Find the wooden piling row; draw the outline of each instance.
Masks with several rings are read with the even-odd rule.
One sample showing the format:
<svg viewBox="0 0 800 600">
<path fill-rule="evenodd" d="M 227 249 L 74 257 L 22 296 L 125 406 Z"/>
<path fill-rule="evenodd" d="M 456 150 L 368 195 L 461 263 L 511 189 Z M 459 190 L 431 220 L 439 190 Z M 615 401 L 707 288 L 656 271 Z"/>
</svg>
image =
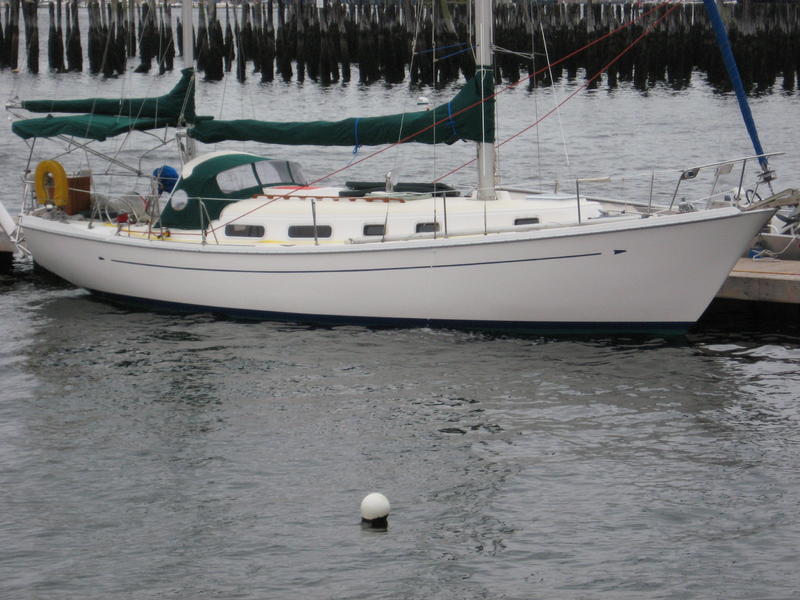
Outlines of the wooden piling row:
<svg viewBox="0 0 800 600">
<path fill-rule="evenodd" d="M 19 39 L 19 28 L 20 0 L 9 0 L 11 1 L 4 5 L 2 10 L 3 22 L 0 27 L 0 68 L 9 68 L 15 71 L 18 67 Z"/>
<path fill-rule="evenodd" d="M 60 73 L 66 72 L 64 49 L 64 45 L 62 23 L 62 5 L 61 0 L 57 0 L 57 4 L 49 3 L 49 21 L 48 44 L 48 64 L 50 71 Z"/>
<path fill-rule="evenodd" d="M 26 45 L 27 71 L 35 74 L 39 72 L 39 46 L 38 23 L 38 14 L 37 5 L 34 0 L 24 0 L 22 7 Z"/>
<path fill-rule="evenodd" d="M 441 85 L 474 74 L 474 56 L 468 31 L 471 14 L 466 3 L 443 0 L 321 0 L 243 0 L 233 5 L 225 4 L 224 27 L 214 2 L 203 0 L 198 5 L 198 22 L 194 33 L 197 67 L 208 80 L 219 80 L 232 71 L 240 82 L 256 72 L 262 81 L 311 79 L 324 85 L 351 80 L 351 67 L 357 64 L 359 83 L 385 82 Z M 495 4 L 497 81 L 512 82 L 546 67 L 545 52 L 553 61 L 632 21 L 633 25 L 559 64 L 551 73 L 546 69 L 531 78 L 531 85 L 552 83 L 551 79 L 587 77 L 590 86 L 605 85 L 613 88 L 624 80 L 643 90 L 660 82 L 679 89 L 688 85 L 693 72 L 699 69 L 716 88 L 727 89 L 727 77 L 702 4 L 684 4 L 597 78 L 592 78 L 642 34 L 654 19 L 636 20 L 656 5 L 635 3 L 538 3 L 522 0 L 509 0 Z M 137 72 L 149 72 L 155 60 L 160 74 L 174 69 L 175 37 L 183 54 L 180 18 L 174 36 L 171 6 L 163 0 L 87 0 L 83 18 L 87 19 L 86 55 L 89 72 L 111 77 L 123 73 L 138 51 Z M 722 6 L 743 81 L 751 91 L 767 90 L 779 81 L 785 90 L 796 90 L 800 65 L 800 2 L 743 2 Z M 39 72 L 37 3 L 33 0 L 8 0 L 0 10 L 0 68 L 18 69 L 20 13 L 23 17 L 27 71 Z M 49 4 L 48 67 L 53 72 L 84 70 L 78 0 L 65 0 L 65 34 L 62 28 L 62 0 Z"/>
</svg>

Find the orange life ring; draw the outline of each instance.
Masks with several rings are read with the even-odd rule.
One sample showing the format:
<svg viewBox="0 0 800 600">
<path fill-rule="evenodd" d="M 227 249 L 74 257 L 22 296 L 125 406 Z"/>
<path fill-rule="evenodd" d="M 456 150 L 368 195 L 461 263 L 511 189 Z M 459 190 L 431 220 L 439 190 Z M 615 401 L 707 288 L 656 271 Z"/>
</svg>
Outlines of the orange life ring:
<svg viewBox="0 0 800 600">
<path fill-rule="evenodd" d="M 34 178 L 34 182 L 37 199 L 40 204 L 45 204 L 49 201 L 59 207 L 66 206 L 69 190 L 68 178 L 63 167 L 58 161 L 52 160 L 46 160 L 39 163 L 36 168 Z M 48 178 L 53 182 L 49 185 Z"/>
</svg>

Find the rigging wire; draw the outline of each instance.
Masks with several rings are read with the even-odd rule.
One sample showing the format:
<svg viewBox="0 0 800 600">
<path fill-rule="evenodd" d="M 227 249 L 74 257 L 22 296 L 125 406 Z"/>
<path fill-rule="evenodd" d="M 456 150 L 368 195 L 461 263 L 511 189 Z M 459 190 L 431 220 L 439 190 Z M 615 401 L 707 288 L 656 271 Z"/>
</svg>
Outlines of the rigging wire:
<svg viewBox="0 0 800 600">
<path fill-rule="evenodd" d="M 501 47 L 497 45 L 493 45 L 492 50 L 496 53 L 500 53 L 515 56 L 526 59 L 533 59 L 535 53 L 526 53 L 512 50 Z"/>
<path fill-rule="evenodd" d="M 109 183 L 110 187 L 114 187 L 114 178 L 120 174 L 111 170 L 119 162 L 117 158 L 131 138 L 132 128 L 120 139 L 115 139 L 113 151 L 101 153 L 93 150 L 90 145 L 94 140 L 83 143 L 77 142 L 74 136 L 61 135 L 57 138 L 63 145 L 64 151 L 58 156 L 64 156 L 77 151 L 80 158 L 76 165 L 79 170 L 90 167 L 91 163 L 89 156 L 90 152 L 99 156 L 105 157 L 109 162 L 107 168 L 100 173 L 110 177 Z M 110 16 L 100 7 L 94 15 L 99 18 L 101 28 L 107 33 L 102 50 L 100 64 L 101 72 L 111 58 L 112 54 L 110 31 L 115 30 L 118 34 L 121 24 L 118 13 L 112 10 Z M 85 131 L 88 135 L 94 119 L 97 102 L 103 99 L 98 96 L 101 87 L 109 79 L 95 77 L 94 91 Z M 129 78 L 127 72 L 120 80 L 120 90 L 119 95 L 123 98 L 128 96 Z M 155 78 L 151 77 L 145 86 L 144 96 L 150 96 L 156 84 Z M 118 111 L 116 117 L 140 118 L 144 106 L 143 102 L 135 115 L 130 114 L 123 114 L 122 110 Z M 90 35 L 93 18 L 91 9 L 88 14 Z M 136 43 L 141 43 L 144 32 L 143 26 Z M 147 19 L 155 19 L 155 11 L 149 11 Z M 165 128 L 163 145 L 167 137 L 167 128 Z M 14 89 L 22 79 L 16 79 Z M 184 110 L 188 99 L 184 98 Z M 131 23 L 131 27 L 135 28 L 135 24 Z M 31 155 L 33 151 L 33 145 L 31 145 Z M 68 19 L 73 18 L 71 13 Z"/>
<path fill-rule="evenodd" d="M 509 84 L 471 104 L 393 143 L 377 150 L 321 177 L 308 183 L 311 187 L 334 176 L 360 163 L 371 159 L 402 143 L 409 141 L 436 126 L 479 105 L 483 105 L 488 101 L 553 67 L 616 34 L 666 6 L 672 6 L 648 26 L 633 41 L 582 85 L 539 119 L 497 145 L 501 146 L 515 139 L 537 125 L 585 88 L 649 34 L 657 24 L 664 20 L 681 5 L 670 0 L 657 5 L 628 22 L 608 32 L 540 69 L 513 83 Z M 283 195 L 272 199 L 236 217 L 227 223 L 231 223 L 257 211 L 276 200 L 290 198 L 297 191 L 291 191 Z M 475 162 L 477 157 L 459 166 L 433 181 L 435 183 Z M 213 231 L 224 225 L 211 229 Z"/>
<path fill-rule="evenodd" d="M 411 58 L 409 72 L 413 74 L 414 63 L 417 52 L 415 52 L 421 28 L 422 15 L 422 11 L 418 2 L 414 17 L 414 34 L 412 39 Z M 397 148 L 395 154 L 392 168 L 395 172 L 398 167 L 401 151 L 400 138 L 402 134 L 407 105 L 409 97 L 405 95 L 402 106 L 401 119 L 398 135 L 398 142 L 395 144 Z M 352 163 L 356 156 L 355 152 L 350 162 Z"/>
<path fill-rule="evenodd" d="M 549 52 L 548 52 L 544 29 L 542 24 L 540 21 L 540 27 L 545 54 L 545 58 L 548 65 L 553 99 L 555 106 L 559 106 L 559 98 L 556 90 L 552 67 L 549 60 Z M 561 112 L 557 110 L 555 114 L 556 114 L 563 147 L 565 160 L 568 172 L 572 178 L 572 172 L 567 145 L 566 137 L 564 133 L 563 125 L 561 117 Z"/>
<path fill-rule="evenodd" d="M 436 49 L 430 49 L 418 51 L 414 51 L 413 46 L 412 47 L 412 56 L 416 54 L 425 54 L 434 53 L 437 49 L 441 50 L 455 48 L 463 48 L 456 53 L 468 50 L 468 43 L 464 42 L 457 43 L 439 47 Z M 447 57 L 439 57 L 438 59 L 445 58 Z"/>
<path fill-rule="evenodd" d="M 428 52 L 428 51 L 417 52 L 416 50 L 421 29 L 422 15 L 421 3 L 416 3 L 413 17 L 414 23 L 414 33 L 412 38 L 411 57 L 409 68 L 409 73 L 413 75 L 414 66 L 416 55 Z M 396 149 L 392 166 L 392 172 L 397 176 L 402 150 L 400 139 L 402 135 L 409 96 L 407 95 L 403 99 L 400 124 L 398 132 L 398 141 L 395 145 Z M 390 203 L 386 203 L 386 211 L 384 220 L 383 239 L 385 239 L 388 226 L 388 222 Z M 350 161 L 351 164 L 355 159 L 358 153 L 354 152 Z M 404 18 L 408 18 L 404 11 Z"/>
<path fill-rule="evenodd" d="M 431 75 L 432 78 L 431 85 L 435 90 L 437 76 L 436 75 L 436 62 L 435 58 L 437 49 L 436 42 L 436 31 L 437 27 L 436 16 L 437 1 L 433 0 L 431 4 L 431 45 L 433 52 L 433 57 Z M 434 122 L 433 129 L 433 148 L 432 171 L 434 178 L 437 171 L 437 156 L 436 129 L 435 125 L 436 115 L 435 111 L 431 111 L 431 117 Z M 433 221 L 436 222 L 435 211 Z M 434 201 L 434 212 L 436 203 Z"/>
<path fill-rule="evenodd" d="M 662 21 L 679 7 L 679 3 L 666 3 L 658 5 L 671 4 L 671 8 L 644 29 L 642 33 L 637 37 L 617 55 L 553 108 L 538 120 L 519 131 L 497 145 L 499 147 L 504 145 L 537 126 L 580 92 L 587 88 L 589 84 L 602 75 L 608 68 L 612 66 L 645 37 L 651 33 L 654 27 Z M 471 160 L 453 169 L 434 182 L 435 183 L 475 162 L 476 158 Z M 513 88 L 533 75 L 529 76 L 507 86 L 502 90 L 494 94 L 495 96 L 502 92 Z M 574 52 L 552 63 L 546 68 L 564 61 L 575 53 Z M 600 37 L 591 44 L 595 43 L 608 35 Z"/>
<path fill-rule="evenodd" d="M 513 83 L 508 85 L 446 117 L 411 134 L 404 137 L 397 142 L 379 149 L 342 168 L 335 170 L 309 184 L 312 185 L 328 179 L 355 165 L 368 160 L 390 149 L 395 145 L 407 142 L 436 126 L 485 102 L 513 89 L 522 83 L 540 74 L 546 69 L 556 66 L 613 35 L 622 31 L 667 5 L 672 5 L 674 10 L 678 5 L 669 0 L 658 4 L 630 21 L 621 25 L 615 29 L 609 31 L 581 47 L 552 62 L 545 67 Z M 645 34 L 638 37 L 622 54 L 628 51 L 631 47 L 639 42 L 649 32 L 649 28 Z M 666 16 L 665 13 L 656 23 Z M 554 111 L 550 111 L 543 119 Z M 527 130 L 536 125 L 538 121 Z"/>
<path fill-rule="evenodd" d="M 531 35 L 531 68 L 535 73 L 536 69 L 536 54 L 535 41 L 536 37 L 533 22 L 533 0 L 528 3 L 526 14 Z M 537 127 L 536 132 L 537 164 L 537 177 L 541 192 L 542 172 L 542 159 L 541 152 L 540 131 Z M 533 83 L 534 114 L 535 118 L 539 119 L 538 94 L 538 83 L 536 78 L 529 80 Z M 543 38 L 543 43 L 546 51 L 546 42 Z M 553 83 L 551 74 L 551 85 L 555 84 Z"/>
<path fill-rule="evenodd" d="M 436 62 L 455 56 L 469 51 L 474 48 L 467 47 L 460 50 L 449 53 L 443 56 L 437 57 L 433 60 Z"/>
</svg>

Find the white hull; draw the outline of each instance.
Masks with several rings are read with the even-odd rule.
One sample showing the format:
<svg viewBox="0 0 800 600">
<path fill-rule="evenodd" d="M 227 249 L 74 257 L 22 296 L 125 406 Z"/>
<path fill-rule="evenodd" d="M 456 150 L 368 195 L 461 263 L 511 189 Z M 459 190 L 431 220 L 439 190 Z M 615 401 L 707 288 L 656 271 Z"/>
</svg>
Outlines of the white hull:
<svg viewBox="0 0 800 600">
<path fill-rule="evenodd" d="M 716 294 L 739 255 L 769 217 L 770 211 L 739 212 L 735 207 L 684 214 L 592 224 L 576 227 L 444 239 L 313 246 L 234 246 L 139 239 L 111 234 L 108 228 L 66 223 L 26 215 L 22 218 L 27 247 L 38 264 L 75 285 L 106 296 L 174 308 L 197 309 L 248 316 L 318 322 L 355 322 L 365 324 L 418 324 L 538 330 L 590 329 L 629 330 L 684 329 L 696 321 Z"/>
</svg>

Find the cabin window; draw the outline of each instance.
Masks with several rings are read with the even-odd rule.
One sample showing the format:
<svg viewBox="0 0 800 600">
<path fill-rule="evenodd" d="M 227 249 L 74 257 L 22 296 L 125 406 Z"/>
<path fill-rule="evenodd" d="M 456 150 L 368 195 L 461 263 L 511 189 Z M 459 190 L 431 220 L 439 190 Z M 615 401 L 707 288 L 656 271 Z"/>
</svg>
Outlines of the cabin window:
<svg viewBox="0 0 800 600">
<path fill-rule="evenodd" d="M 302 186 L 307 185 L 307 178 L 303 173 L 298 163 L 289 161 L 265 160 L 254 164 L 257 176 L 262 186 L 267 186 L 283 184 L 294 184 Z"/>
<path fill-rule="evenodd" d="M 539 224 L 541 220 L 537 217 L 528 217 L 524 218 L 519 218 L 515 219 L 514 224 L 515 226 Z"/>
<path fill-rule="evenodd" d="M 426 223 L 418 223 L 416 226 L 416 233 L 422 233 L 437 232 L 441 229 L 438 222 L 428 222 Z"/>
<path fill-rule="evenodd" d="M 308 185 L 308 180 L 306 176 L 300 167 L 299 163 L 288 161 L 286 164 L 288 165 L 291 176 L 291 180 L 298 185 L 304 186 Z"/>
<path fill-rule="evenodd" d="M 292 176 L 286 161 L 261 161 L 254 164 L 255 169 L 259 180 L 262 186 L 274 185 L 284 183 L 284 184 L 293 182 Z"/>
<path fill-rule="evenodd" d="M 288 234 L 290 238 L 315 238 L 315 227 L 312 225 L 296 225 L 289 227 Z M 332 230 L 331 226 L 325 225 L 316 225 L 316 238 L 329 238 L 332 234 Z"/>
<path fill-rule="evenodd" d="M 263 238 L 265 234 L 265 227 L 258 225 L 232 224 L 227 224 L 225 227 L 225 235 L 229 237 Z"/>
<path fill-rule="evenodd" d="M 369 224 L 364 226 L 363 231 L 363 236 L 383 236 L 385 233 L 385 225 L 381 224 Z"/>
<path fill-rule="evenodd" d="M 226 194 L 250 188 L 257 187 L 259 184 L 256 178 L 251 164 L 246 164 L 237 166 L 219 173 L 216 177 L 217 183 L 221 191 Z"/>
</svg>

